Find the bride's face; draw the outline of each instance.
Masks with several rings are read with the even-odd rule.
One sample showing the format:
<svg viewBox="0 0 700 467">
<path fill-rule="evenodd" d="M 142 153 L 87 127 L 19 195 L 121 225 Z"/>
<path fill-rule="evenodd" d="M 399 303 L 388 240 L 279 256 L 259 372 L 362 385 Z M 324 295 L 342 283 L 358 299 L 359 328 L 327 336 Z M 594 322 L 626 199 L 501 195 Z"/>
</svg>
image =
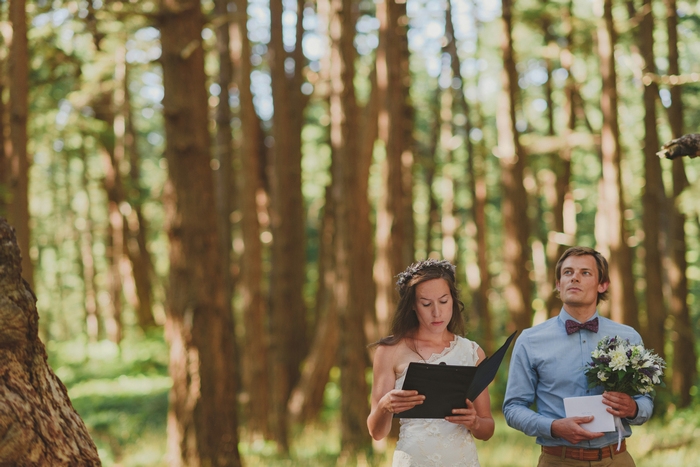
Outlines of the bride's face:
<svg viewBox="0 0 700 467">
<path fill-rule="evenodd" d="M 444 279 L 439 278 L 429 280 L 421 283 L 416 286 L 416 291 L 415 310 L 419 323 L 419 328 L 432 333 L 440 333 L 444 332 L 452 317 L 453 309 L 453 301 L 448 284 Z"/>
</svg>

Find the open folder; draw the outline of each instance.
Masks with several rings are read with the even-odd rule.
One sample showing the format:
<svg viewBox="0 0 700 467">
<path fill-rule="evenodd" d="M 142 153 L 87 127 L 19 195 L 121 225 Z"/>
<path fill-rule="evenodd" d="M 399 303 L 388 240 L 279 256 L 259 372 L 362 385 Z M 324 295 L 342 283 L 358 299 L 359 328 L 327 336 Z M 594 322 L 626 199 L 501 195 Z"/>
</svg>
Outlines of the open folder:
<svg viewBox="0 0 700 467">
<path fill-rule="evenodd" d="M 466 408 L 466 399 L 473 401 L 492 382 L 509 347 L 517 332 L 516 330 L 492 356 L 485 359 L 477 366 L 465 366 L 411 362 L 408 367 L 402 390 L 416 390 L 419 394 L 426 395 L 423 403 L 403 412 L 394 415 L 395 418 L 426 418 L 441 419 L 452 414 L 452 410 L 456 408 Z"/>
</svg>

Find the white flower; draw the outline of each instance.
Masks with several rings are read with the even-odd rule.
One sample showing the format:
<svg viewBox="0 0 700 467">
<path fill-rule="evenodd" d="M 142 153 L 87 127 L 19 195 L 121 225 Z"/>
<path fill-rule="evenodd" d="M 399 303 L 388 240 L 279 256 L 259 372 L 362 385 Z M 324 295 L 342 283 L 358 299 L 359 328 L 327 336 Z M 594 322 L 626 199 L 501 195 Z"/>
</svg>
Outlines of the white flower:
<svg viewBox="0 0 700 467">
<path fill-rule="evenodd" d="M 602 371 L 599 371 L 597 374 L 598 379 L 603 382 L 608 380 L 608 377 L 606 373 Z"/>
<path fill-rule="evenodd" d="M 626 354 L 626 351 L 623 346 L 620 345 L 613 350 L 610 354 L 611 360 L 609 364 L 610 368 L 614 371 L 624 370 L 628 364 L 629 360 Z"/>
</svg>

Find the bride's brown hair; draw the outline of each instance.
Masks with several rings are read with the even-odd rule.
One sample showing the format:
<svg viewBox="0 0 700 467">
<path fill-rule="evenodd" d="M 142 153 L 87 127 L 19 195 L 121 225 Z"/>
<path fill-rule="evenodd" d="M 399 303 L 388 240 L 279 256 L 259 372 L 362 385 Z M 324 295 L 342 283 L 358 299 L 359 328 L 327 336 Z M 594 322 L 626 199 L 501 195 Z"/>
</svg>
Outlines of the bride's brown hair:
<svg viewBox="0 0 700 467">
<path fill-rule="evenodd" d="M 371 345 L 394 345 L 419 327 L 419 322 L 414 309 L 417 285 L 424 282 L 435 279 L 444 279 L 449 288 L 453 304 L 452 316 L 446 330 L 458 335 L 464 335 L 464 321 L 462 313 L 465 304 L 459 299 L 459 292 L 456 286 L 455 266 L 446 260 L 427 259 L 411 265 L 404 271 L 397 276 L 396 286 L 399 293 L 399 300 L 391 324 L 390 334 Z"/>
</svg>

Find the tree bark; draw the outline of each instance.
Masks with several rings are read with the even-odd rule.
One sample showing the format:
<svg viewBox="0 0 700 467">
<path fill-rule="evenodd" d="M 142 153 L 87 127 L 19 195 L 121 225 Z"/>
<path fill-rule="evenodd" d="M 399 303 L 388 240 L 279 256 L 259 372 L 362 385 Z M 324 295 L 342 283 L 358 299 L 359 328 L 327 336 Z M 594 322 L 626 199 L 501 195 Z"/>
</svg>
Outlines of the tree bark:
<svg viewBox="0 0 700 467">
<path fill-rule="evenodd" d="M 98 292 L 96 279 L 97 275 L 97 271 L 95 263 L 94 246 L 94 234 L 93 221 L 91 215 L 91 211 L 92 201 L 88 184 L 87 163 L 86 165 L 87 157 L 84 148 L 81 148 L 80 153 L 82 163 L 81 184 L 81 188 L 85 194 L 86 198 L 86 204 L 85 211 L 77 214 L 84 220 L 78 228 L 79 233 L 80 255 L 79 259 L 80 263 L 81 273 L 83 280 L 85 314 L 87 337 L 90 342 L 97 342 L 99 338 L 100 326 L 100 310 L 99 303 L 97 299 Z"/>
<path fill-rule="evenodd" d="M 65 387 L 48 365 L 45 348 L 38 336 L 38 314 L 36 308 L 36 298 L 28 284 L 21 276 L 21 257 L 14 231 L 6 221 L 0 218 L 0 315 L 0 374 L 4 375 L 0 384 L 0 431 L 2 438 L 0 445 L 0 465 L 20 467 L 31 466 L 101 466 L 96 448 L 88 433 L 87 429 L 72 405 Z"/>
<path fill-rule="evenodd" d="M 325 203 L 320 233 L 318 268 L 318 287 L 316 295 L 316 315 L 318 319 L 312 344 L 308 355 L 304 362 L 302 374 L 299 382 L 293 391 L 289 403 L 289 414 L 292 423 L 306 423 L 314 421 L 322 408 L 325 389 L 331 369 L 337 362 L 340 333 L 340 327 L 334 294 L 335 274 L 335 213 L 332 189 L 329 185 L 326 189 Z M 337 162 L 337 156 L 331 163 Z M 331 167 L 331 174 L 335 170 Z"/>
<path fill-rule="evenodd" d="M 155 274 L 153 263 L 147 242 L 148 224 L 143 213 L 141 197 L 142 192 L 140 167 L 141 159 L 136 141 L 137 133 L 134 127 L 131 109 L 131 100 L 128 86 L 129 80 L 128 75 L 129 67 L 127 63 L 126 70 L 126 76 L 123 84 L 125 96 L 126 146 L 130 161 L 129 168 L 127 195 L 131 208 L 125 218 L 125 248 L 129 258 L 136 291 L 136 312 L 138 325 L 144 331 L 156 325 L 156 321 L 153 312 L 153 285 Z"/>
<path fill-rule="evenodd" d="M 604 250 L 609 248 L 610 280 L 610 297 L 609 308 L 612 319 L 639 329 L 638 310 L 637 300 L 634 289 L 634 276 L 632 272 L 632 252 L 627 243 L 627 235 L 624 216 L 625 206 L 622 187 L 621 166 L 622 153 L 619 140 L 618 103 L 614 50 L 616 35 L 612 13 L 612 0 L 602 0 L 602 15 L 598 28 L 598 48 L 602 81 L 601 106 L 603 121 L 601 132 L 602 170 L 601 193 L 599 200 L 600 219 L 596 221 L 596 239 Z"/>
<path fill-rule="evenodd" d="M 523 184 L 524 172 L 526 165 L 526 155 L 520 144 L 516 123 L 516 104 L 518 100 L 518 86 L 512 36 L 512 14 L 513 0 L 504 0 L 502 4 L 502 34 L 501 49 L 503 56 L 502 91 L 497 114 L 498 140 L 498 153 L 502 174 L 503 197 L 502 208 L 504 223 L 504 257 L 505 267 L 511 277 L 504 290 L 505 298 L 515 329 L 521 330 L 531 326 L 531 292 L 527 265 L 530 258 L 529 237 L 529 229 L 530 223 L 527 216 L 528 196 Z"/>
<path fill-rule="evenodd" d="M 245 329 L 242 365 L 244 390 L 248 397 L 244 407 L 248 428 L 254 436 L 260 434 L 271 438 L 270 400 L 269 365 L 269 351 L 265 301 L 263 294 L 263 246 L 260 239 L 261 225 L 259 218 L 262 209 L 261 202 L 265 197 L 262 178 L 263 152 L 260 122 L 254 108 L 250 77 L 251 69 L 247 22 L 247 0 L 237 0 L 235 30 L 231 33 L 233 59 L 237 69 L 237 82 L 240 98 L 241 140 L 241 167 L 238 193 L 242 215 L 241 231 L 244 247 L 240 257 L 241 273 L 239 288 Z"/>
<path fill-rule="evenodd" d="M 412 203 L 412 194 L 409 188 L 411 165 L 413 160 L 406 136 L 407 115 L 410 111 L 406 101 L 408 94 L 405 89 L 410 79 L 404 56 L 407 42 L 406 29 L 406 5 L 393 0 L 387 0 L 377 5 L 377 17 L 380 23 L 379 44 L 376 57 L 378 97 L 380 103 L 378 136 L 385 146 L 386 159 L 382 167 L 383 191 L 380 196 L 376 225 L 376 244 L 377 256 L 374 268 L 374 275 L 377 286 L 376 312 L 380 332 L 384 335 L 388 327 L 388 321 L 394 308 L 394 277 L 413 261 L 413 229 L 408 229 L 414 218 L 407 219 L 407 205 Z"/>
<path fill-rule="evenodd" d="M 9 45 L 8 70 L 9 84 L 9 140 L 5 141 L 5 155 L 9 172 L 9 191 L 11 199 L 8 205 L 8 219 L 16 228 L 19 247 L 23 253 L 22 260 L 22 269 L 24 277 L 32 288 L 34 284 L 33 274 L 34 268 L 30 257 L 29 194 L 29 178 L 30 160 L 27 150 L 27 125 L 29 109 L 28 103 L 29 71 L 26 7 L 26 0 L 11 0 L 9 4 L 9 18 L 12 30 L 12 39 Z"/>
<path fill-rule="evenodd" d="M 673 337 L 672 390 L 679 398 L 679 407 L 688 407 L 692 401 L 690 391 L 697 379 L 697 358 L 695 338 L 687 299 L 689 291 L 687 272 L 685 224 L 686 216 L 679 210 L 678 201 L 680 195 L 688 185 L 684 167 L 684 157 L 673 160 L 672 172 L 673 178 L 673 192 L 669 242 L 671 252 L 667 268 L 672 291 L 670 306 L 670 311 L 673 318 Z M 677 9 L 675 0 L 665 0 L 668 43 L 669 74 L 678 75 L 680 71 L 678 46 Z M 670 90 L 672 102 L 668 110 L 668 116 L 673 139 L 684 135 L 682 95 L 681 86 L 672 86 Z"/>
<path fill-rule="evenodd" d="M 233 66 L 229 49 L 230 39 L 229 27 L 226 22 L 216 28 L 218 60 L 219 66 L 218 82 L 220 91 L 215 109 L 216 126 L 215 135 L 215 157 L 218 163 L 215 173 L 217 217 L 219 233 L 220 251 L 223 259 L 221 272 L 224 286 L 224 300 L 229 313 L 233 313 L 232 304 L 234 285 L 234 278 L 232 272 L 232 234 L 231 217 L 234 207 L 235 180 L 233 139 L 231 121 L 232 114 L 229 99 L 231 85 L 233 81 Z M 215 0 L 215 10 L 217 14 L 223 16 L 228 14 L 229 0 Z"/>
<path fill-rule="evenodd" d="M 108 339 L 113 342 L 119 344 L 122 338 L 122 306 L 123 281 L 121 273 L 121 263 L 125 254 L 124 247 L 124 219 L 120 209 L 121 205 L 125 202 L 125 192 L 119 167 L 124 156 L 123 145 L 123 138 L 116 129 L 116 117 L 114 109 L 116 103 L 112 95 L 107 93 L 100 93 L 93 102 L 96 118 L 103 121 L 107 124 L 107 128 L 100 136 L 102 158 L 104 167 L 103 187 L 107 196 L 107 216 L 108 228 L 106 238 L 106 255 L 108 264 L 107 279 L 110 302 L 105 314 L 105 328 Z"/>
<path fill-rule="evenodd" d="M 459 79 L 461 84 L 456 94 L 457 103 L 463 112 L 466 118 L 464 129 L 467 149 L 467 158 L 468 188 L 472 199 L 471 220 L 466 223 L 466 230 L 468 235 L 473 235 L 473 243 L 475 254 L 475 261 L 468 261 L 466 268 L 467 281 L 471 290 L 472 300 L 472 307 L 477 318 L 478 335 L 482 336 L 483 347 L 489 355 L 495 348 L 492 327 L 492 321 L 488 305 L 488 291 L 491 287 L 490 274 L 488 270 L 488 250 L 486 240 L 486 231 L 487 227 L 485 209 L 487 201 L 487 190 L 484 171 L 484 159 L 483 148 L 480 144 L 477 148 L 472 142 L 471 135 L 473 124 L 472 109 L 464 93 L 465 81 L 461 74 L 461 61 L 458 54 L 450 1 L 446 10 L 446 33 L 448 40 L 445 49 L 450 55 L 453 76 Z M 479 45 L 478 41 L 480 24 L 475 17 L 475 28 L 477 32 L 477 42 L 475 56 L 479 53 Z M 475 107 L 475 111 L 477 122 L 481 120 L 478 101 Z"/>
<path fill-rule="evenodd" d="M 356 200 L 367 197 L 367 193 L 358 190 L 365 185 L 360 183 L 359 165 L 354 157 L 360 148 L 356 136 L 359 132 L 358 113 L 354 85 L 356 52 L 353 44 L 356 20 L 355 0 L 331 0 L 330 36 L 332 41 L 330 114 L 331 118 L 331 146 L 335 159 L 331 186 L 335 212 L 335 273 L 334 296 L 341 330 L 339 352 L 341 403 L 341 458 L 354 458 L 360 450 L 367 448 L 369 439 L 366 435 L 366 418 L 369 412 L 367 401 L 368 392 L 365 377 L 366 359 L 366 342 L 364 334 L 364 309 L 359 305 L 364 304 L 360 299 L 364 291 L 360 289 L 363 275 L 370 272 L 359 269 L 363 263 L 359 263 L 362 249 L 367 248 L 354 233 L 357 224 L 369 224 L 369 217 L 361 218 Z"/>
<path fill-rule="evenodd" d="M 173 381 L 168 418 L 168 461 L 170 466 L 241 466 L 241 460 L 238 450 L 235 345 L 233 318 L 225 301 L 225 285 L 221 276 L 222 260 L 219 248 L 214 180 L 210 164 L 211 159 L 204 55 L 201 43 L 201 28 L 203 17 L 199 2 L 182 1 L 162 2 L 159 18 L 161 36 L 164 89 L 163 108 L 165 119 L 166 147 L 165 151 L 169 170 L 164 202 L 170 246 L 170 272 L 167 304 L 166 337 L 170 346 L 169 371 Z"/>
<path fill-rule="evenodd" d="M 451 140 L 454 133 L 453 120 L 453 111 L 454 102 L 451 86 L 442 91 L 440 99 L 440 146 L 443 157 L 441 174 L 442 200 L 440 207 L 441 245 L 441 258 L 454 263 L 457 257 L 457 241 L 456 234 L 458 230 L 458 221 L 455 211 L 455 200 L 456 182 L 452 175 L 453 153 L 451 145 Z M 444 70 L 448 74 L 452 70 Z"/>
<path fill-rule="evenodd" d="M 647 322 L 643 332 L 645 345 L 656 350 L 660 356 L 664 356 L 666 308 L 663 293 L 662 254 L 663 250 L 662 227 L 669 224 L 667 202 L 664 189 L 660 159 L 656 154 L 660 145 L 657 130 L 657 120 L 656 105 L 659 92 L 657 84 L 653 82 L 644 86 L 643 92 L 645 133 L 644 138 L 645 183 L 642 198 L 643 209 L 642 226 L 644 231 L 645 299 Z M 644 0 L 641 7 L 644 12 L 638 31 L 639 48 L 643 62 L 642 73 L 656 73 L 653 35 L 654 31 L 654 22 L 651 0 Z"/>
<path fill-rule="evenodd" d="M 301 178 L 300 121 L 303 115 L 303 107 L 299 107 L 298 90 L 293 88 L 285 70 L 285 62 L 288 57 L 284 49 L 282 34 L 283 5 L 281 0 L 274 0 L 270 2 L 271 34 L 268 48 L 274 105 L 273 130 L 274 144 L 270 169 L 271 181 L 271 222 L 273 238 L 272 249 L 271 294 L 272 366 L 276 382 L 272 389 L 275 438 L 281 451 L 286 453 L 289 448 L 287 414 L 287 405 L 290 394 L 300 375 L 300 365 L 308 348 L 305 305 L 302 294 L 305 272 L 304 208 L 301 190 Z"/>
</svg>

